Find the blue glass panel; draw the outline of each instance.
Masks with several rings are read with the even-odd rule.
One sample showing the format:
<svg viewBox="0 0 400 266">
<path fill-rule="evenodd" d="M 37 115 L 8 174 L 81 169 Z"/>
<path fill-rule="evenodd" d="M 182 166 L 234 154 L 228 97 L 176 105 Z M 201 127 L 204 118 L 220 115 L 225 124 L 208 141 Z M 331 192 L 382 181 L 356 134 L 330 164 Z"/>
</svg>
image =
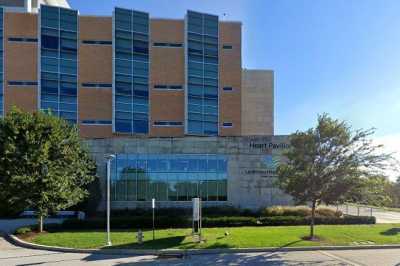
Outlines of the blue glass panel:
<svg viewBox="0 0 400 266">
<path fill-rule="evenodd" d="M 147 120 L 143 121 L 139 120 L 134 120 L 134 132 L 139 133 L 147 134 L 148 132 L 148 122 Z"/>
<path fill-rule="evenodd" d="M 68 9 L 60 9 L 60 28 L 63 29 L 73 31 L 77 31 L 77 11 L 72 10 Z"/>
<path fill-rule="evenodd" d="M 116 107 L 115 105 L 116 111 L 119 111 L 132 112 L 133 108 L 132 109 L 132 104 L 128 103 L 130 104 L 128 104 L 117 102 Z"/>
<path fill-rule="evenodd" d="M 77 115 L 77 50 L 78 22 L 77 11 L 51 6 L 43 6 L 40 10 L 41 40 L 41 88 L 41 96 L 40 105 L 42 110 L 50 108 L 56 111 L 52 113 L 61 117 L 72 123 L 76 123 Z"/>
<path fill-rule="evenodd" d="M 61 58 L 60 63 L 60 73 L 70 74 L 72 75 L 76 75 L 77 73 L 77 62 L 72 60 L 62 60 Z"/>
<path fill-rule="evenodd" d="M 202 134 L 203 132 L 203 123 L 198 121 L 194 121 L 188 120 L 188 130 L 190 134 Z"/>
<path fill-rule="evenodd" d="M 115 113 L 116 119 L 127 120 L 132 120 L 132 114 L 129 112 L 118 111 Z"/>
<path fill-rule="evenodd" d="M 65 95 L 76 96 L 77 94 L 77 84 L 75 83 L 61 82 L 60 85 L 60 93 L 61 95 Z M 76 102 L 76 97 L 75 100 Z"/>
<path fill-rule="evenodd" d="M 42 109 L 46 110 L 48 109 L 55 110 L 57 113 L 58 107 L 58 103 L 56 102 L 49 102 L 43 101 L 42 105 Z"/>
<path fill-rule="evenodd" d="M 59 28 L 59 9 L 55 7 L 49 6 L 42 6 L 41 9 L 42 18 L 41 23 L 42 27 Z"/>
<path fill-rule="evenodd" d="M 59 46 L 59 38 L 55 36 L 42 35 L 41 40 L 42 48 L 52 49 L 57 50 Z"/>
<path fill-rule="evenodd" d="M 117 132 L 127 133 L 131 132 L 132 128 L 132 124 L 131 120 L 126 120 L 116 119 L 115 122 L 115 127 Z"/>
<path fill-rule="evenodd" d="M 120 60 L 116 59 L 115 62 L 115 69 L 116 73 L 118 73 L 130 75 L 133 73 L 132 70 L 132 65 L 133 65 L 131 60 Z"/>
<path fill-rule="evenodd" d="M 187 104 L 188 102 L 187 129 L 189 134 L 204 135 L 218 135 L 218 96 L 219 92 L 218 67 L 218 17 L 206 14 L 188 11 L 187 16 L 187 30 L 186 34 L 188 41 L 187 50 L 188 84 Z"/>
<path fill-rule="evenodd" d="M 194 197 L 202 197 L 203 200 L 216 201 L 227 201 L 227 180 L 226 157 L 222 155 L 199 155 L 177 154 L 118 154 L 112 164 L 112 200 L 145 201 L 149 201 L 153 198 L 159 201 L 189 201 Z"/>
<path fill-rule="evenodd" d="M 41 67 L 42 71 L 50 72 L 54 72 L 57 73 L 59 68 L 58 65 L 58 59 L 56 58 L 42 58 Z"/>
<path fill-rule="evenodd" d="M 228 168 L 227 163 L 229 162 L 226 159 L 221 156 L 220 157 L 218 161 L 218 172 L 221 173 L 226 173 Z"/>
<path fill-rule="evenodd" d="M 131 31 L 132 23 L 132 12 L 129 10 L 119 8 L 115 8 L 115 27 L 116 29 L 120 29 L 128 31 Z"/>
<path fill-rule="evenodd" d="M 44 94 L 42 90 L 41 99 L 43 101 L 49 101 L 56 102 L 57 104 L 58 99 L 58 95 L 56 94 Z"/>
<path fill-rule="evenodd" d="M 129 120 L 130 130 L 126 127 L 115 127 L 116 132 L 121 128 L 126 133 L 148 133 L 148 99 L 149 95 L 148 90 L 148 79 L 149 73 L 148 68 L 149 54 L 149 40 L 148 31 L 149 17 L 147 13 L 140 12 L 126 9 L 116 8 L 114 14 L 115 27 L 114 36 L 115 49 L 114 53 L 115 77 L 115 111 L 123 110 L 131 112 L 129 117 L 123 119 Z M 127 95 L 122 99 L 121 95 Z M 116 118 L 122 115 L 115 115 Z"/>
<path fill-rule="evenodd" d="M 132 84 L 126 83 L 116 83 L 116 87 L 115 90 L 116 94 L 125 95 L 129 96 L 132 95 Z M 124 98 L 127 99 L 129 98 Z M 130 101 L 131 103 L 131 100 Z"/>
</svg>

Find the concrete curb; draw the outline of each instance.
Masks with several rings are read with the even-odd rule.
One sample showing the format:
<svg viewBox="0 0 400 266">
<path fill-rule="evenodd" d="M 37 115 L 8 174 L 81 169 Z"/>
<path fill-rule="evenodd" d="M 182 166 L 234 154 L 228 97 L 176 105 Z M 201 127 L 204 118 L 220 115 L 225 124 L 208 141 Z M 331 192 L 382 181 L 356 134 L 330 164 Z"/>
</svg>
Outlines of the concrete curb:
<svg viewBox="0 0 400 266">
<path fill-rule="evenodd" d="M 14 235 L 6 234 L 5 237 L 9 242 L 17 246 L 25 248 L 57 252 L 76 253 L 81 253 L 113 255 L 185 255 L 203 255 L 207 254 L 240 253 L 277 252 L 306 251 L 331 250 L 357 250 L 380 249 L 400 249 L 400 244 L 392 245 L 373 245 L 351 246 L 323 246 L 301 247 L 279 247 L 251 248 L 231 248 L 209 249 L 189 249 L 185 250 L 175 249 L 154 250 L 150 249 L 137 250 L 131 249 L 115 249 L 111 248 L 99 249 L 79 249 L 59 247 L 40 245 L 24 241 Z"/>
</svg>

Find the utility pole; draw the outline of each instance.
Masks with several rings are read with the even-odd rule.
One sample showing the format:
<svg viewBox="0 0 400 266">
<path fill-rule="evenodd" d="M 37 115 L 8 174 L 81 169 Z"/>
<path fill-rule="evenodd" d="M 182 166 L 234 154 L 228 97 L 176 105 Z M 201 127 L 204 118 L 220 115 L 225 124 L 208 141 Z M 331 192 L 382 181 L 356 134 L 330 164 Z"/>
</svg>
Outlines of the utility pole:
<svg viewBox="0 0 400 266">
<path fill-rule="evenodd" d="M 107 161 L 107 205 L 107 223 L 106 227 L 107 233 L 107 246 L 112 246 L 110 234 L 110 195 L 111 177 L 111 162 L 115 157 L 115 155 L 111 154 L 107 156 L 106 155 Z"/>
</svg>

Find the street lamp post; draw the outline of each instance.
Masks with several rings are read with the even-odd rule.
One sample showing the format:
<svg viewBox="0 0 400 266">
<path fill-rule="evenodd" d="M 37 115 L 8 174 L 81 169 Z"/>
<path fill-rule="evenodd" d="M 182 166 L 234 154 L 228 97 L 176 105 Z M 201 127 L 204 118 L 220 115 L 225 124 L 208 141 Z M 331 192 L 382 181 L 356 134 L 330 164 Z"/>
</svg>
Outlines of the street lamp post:
<svg viewBox="0 0 400 266">
<path fill-rule="evenodd" d="M 112 245 L 111 241 L 110 232 L 110 193 L 111 175 L 111 162 L 115 157 L 115 155 L 111 154 L 106 156 L 107 162 L 107 246 L 111 246 Z"/>
</svg>

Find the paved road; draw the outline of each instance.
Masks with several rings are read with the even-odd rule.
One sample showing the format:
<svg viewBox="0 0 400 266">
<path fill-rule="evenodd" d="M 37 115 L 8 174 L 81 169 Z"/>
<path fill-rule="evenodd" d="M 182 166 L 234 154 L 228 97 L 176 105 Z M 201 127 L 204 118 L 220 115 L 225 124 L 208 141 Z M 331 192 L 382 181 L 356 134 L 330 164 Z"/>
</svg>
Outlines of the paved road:
<svg viewBox="0 0 400 266">
<path fill-rule="evenodd" d="M 383 209 L 376 208 L 372 208 L 372 215 L 376 217 L 377 223 L 400 223 L 400 212 L 397 212 L 387 211 Z M 371 208 L 367 207 L 361 207 L 357 208 L 356 206 L 347 205 L 343 205 L 338 208 L 345 214 L 355 215 L 370 216 L 371 214 Z"/>
<path fill-rule="evenodd" d="M 10 244 L 0 237 L 0 266 L 31 266 L 35 265 L 46 266 L 52 265 L 63 266 L 99 265 L 103 266 L 114 265 L 122 266 L 135 265 L 192 265 L 211 266 L 234 265 L 311 265 L 315 266 L 336 265 L 354 265 L 389 266 L 400 265 L 400 249 L 370 250 L 338 251 L 320 251 L 298 252 L 275 252 L 235 254 L 195 255 L 182 259 L 160 259 L 154 256 L 135 256 L 103 255 L 76 253 L 65 253 L 35 250 L 20 248 Z"/>
</svg>

